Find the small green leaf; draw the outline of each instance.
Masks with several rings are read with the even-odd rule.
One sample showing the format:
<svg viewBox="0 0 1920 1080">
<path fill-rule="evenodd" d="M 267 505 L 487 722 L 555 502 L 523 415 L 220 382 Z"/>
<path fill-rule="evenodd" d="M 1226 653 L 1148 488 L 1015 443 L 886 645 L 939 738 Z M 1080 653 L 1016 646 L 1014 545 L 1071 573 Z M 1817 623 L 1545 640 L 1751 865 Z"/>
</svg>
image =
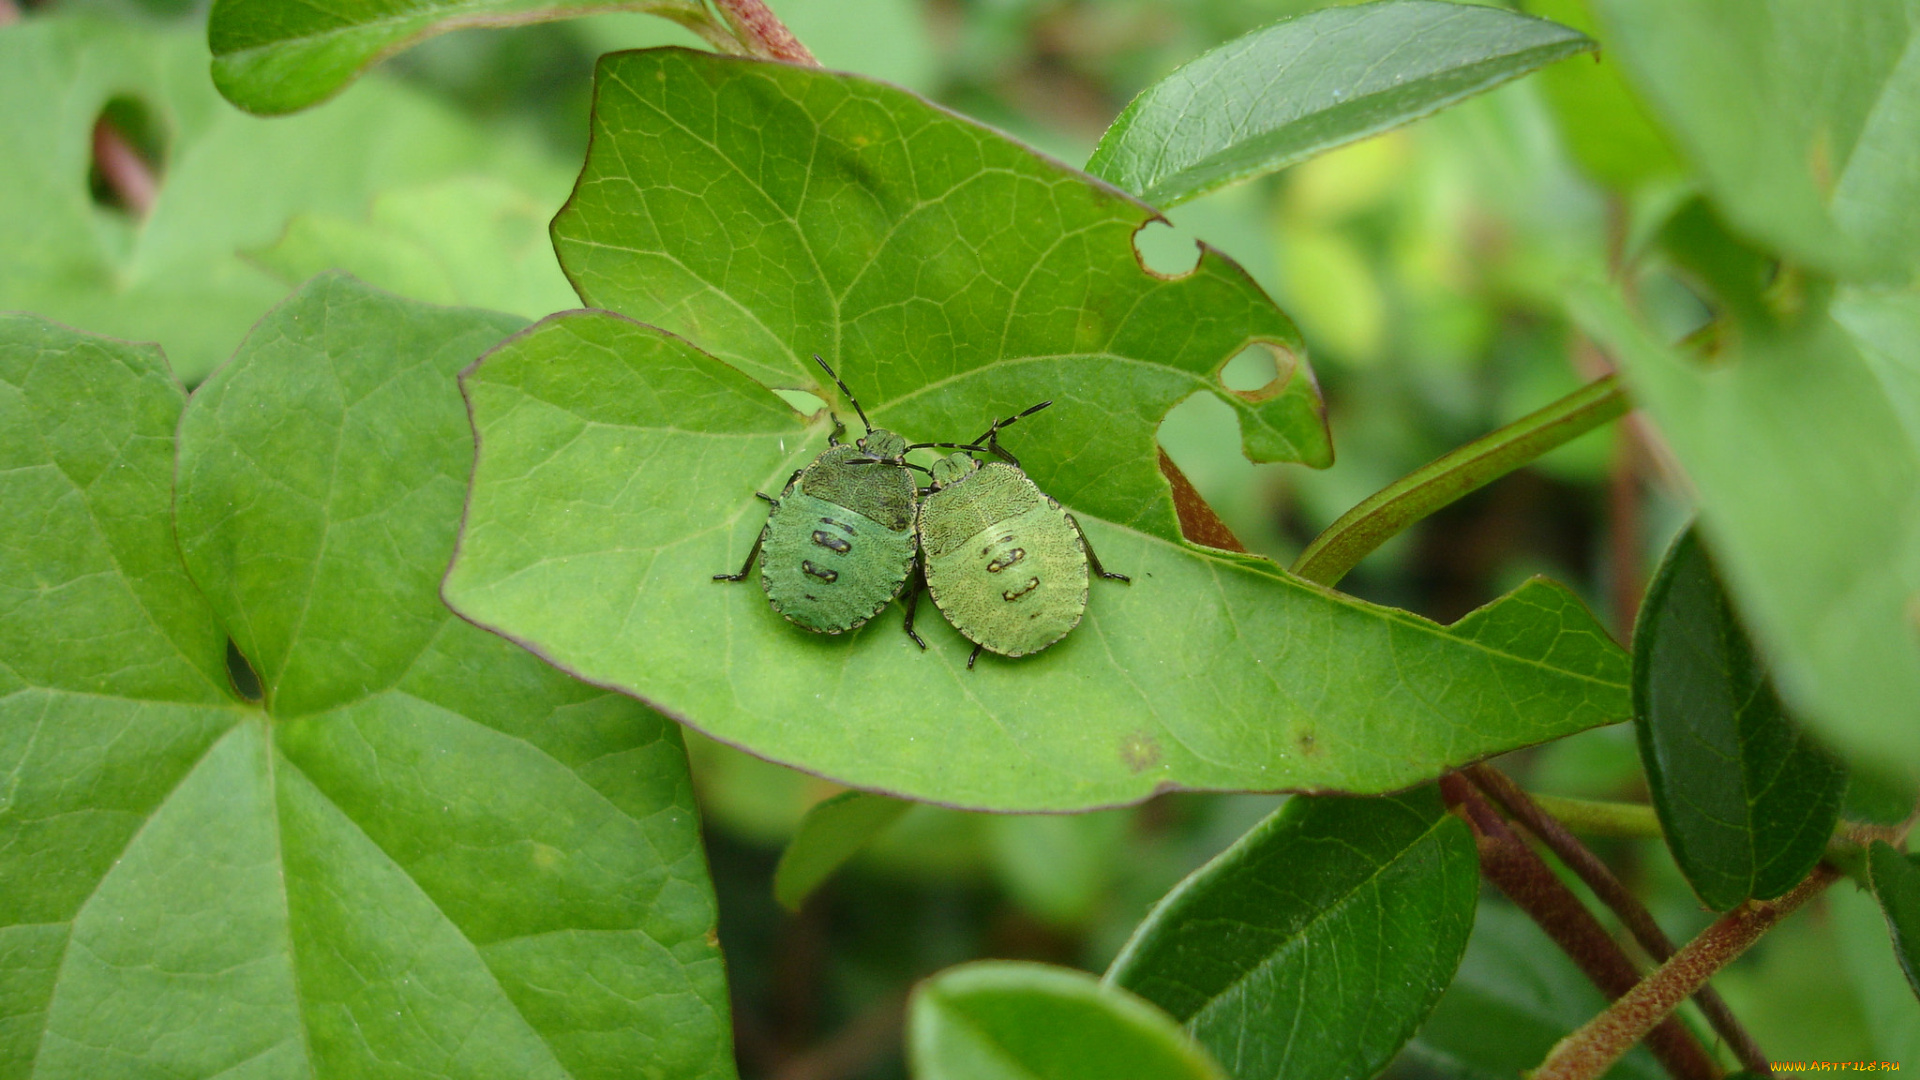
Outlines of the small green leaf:
<svg viewBox="0 0 1920 1080">
<path fill-rule="evenodd" d="M 1443 1076 L 1464 1080 L 1511 1080 L 1538 1066 L 1555 1044 L 1606 1008 L 1606 999 L 1534 922 L 1506 903 L 1496 901 L 1480 904 L 1473 931 L 1455 977 L 1416 1036 L 1407 1046 L 1406 1056 Z M 1636 1047 L 1605 1074 L 1606 1080 L 1662 1080 L 1668 1076 L 1644 1047 Z"/>
<path fill-rule="evenodd" d="M 1898 962 L 1915 994 L 1920 997 L 1920 858 L 1898 851 L 1883 841 L 1875 841 L 1870 848 L 1869 865 L 1873 889 L 1886 917 Z"/>
<path fill-rule="evenodd" d="M 1795 716 L 1848 755 L 1902 769 L 1920 769 L 1920 449 L 1871 356 L 1869 332 L 1888 349 L 1886 359 L 1912 364 L 1920 352 L 1898 333 L 1899 317 L 1865 326 L 1860 295 L 1845 291 L 1829 313 L 1825 286 L 1807 281 L 1798 312 L 1731 326 L 1720 354 L 1704 362 L 1660 342 L 1609 292 L 1592 288 L 1576 298 L 1576 316 L 1620 364 L 1633 398 L 1658 428 L 1697 491 L 1700 528 L 1712 546 L 1717 568 L 1751 635 L 1765 653 L 1775 685 Z M 1905 293 L 1884 300 L 1894 313 L 1915 302 Z"/>
<path fill-rule="evenodd" d="M 1836 4 L 1788 0 L 1594 0 L 1611 47 L 1679 146 L 1701 173 L 1712 196 L 1735 228 L 1795 259 L 1843 277 L 1896 277 L 1920 267 L 1920 171 L 1911 166 L 1920 147 L 1920 10 L 1904 0 L 1865 0 Z"/>
<path fill-rule="evenodd" d="M 376 60 L 402 50 L 428 36 L 468 26 L 510 26 L 615 11 L 643 11 L 688 24 L 708 24 L 711 20 L 696 0 L 399 0 L 347 0 L 322 6 L 279 0 L 215 0 L 208 15 L 213 84 L 232 102 L 253 113 L 270 115 L 297 111 L 336 94 Z"/>
<path fill-rule="evenodd" d="M 1634 691 L 1641 758 L 1668 846 L 1700 898 L 1714 910 L 1727 911 L 1749 899 L 1773 899 L 1794 887 L 1819 860 L 1836 823 L 1846 783 L 1845 768 L 1798 728 L 1776 695 L 1764 663 L 1747 639 L 1697 532 L 1690 528 L 1676 540 L 1650 586 L 1634 630 Z"/>
<path fill-rule="evenodd" d="M 811 807 L 783 853 L 775 871 L 773 887 L 776 900 L 787 909 L 797 911 L 813 891 L 876 836 L 898 820 L 913 804 L 895 799 L 859 792 L 842 792 Z"/>
<path fill-rule="evenodd" d="M 1405 795 L 1375 798 L 1297 796 L 1167 895 L 1145 920 L 1107 973 L 1106 981 L 1136 992 L 1180 1021 L 1239 1080 L 1316 1080 L 1375 1075 L 1400 1051 L 1451 981 L 1473 926 L 1479 883 L 1476 847 L 1464 823 L 1445 812 L 1435 791 L 1428 787 Z"/>
<path fill-rule="evenodd" d="M 1287 167 L 1316 154 L 1410 122 L 1557 60 L 1596 47 L 1586 36 L 1561 25 L 1494 8 L 1424 0 L 1385 0 L 1306 13 L 1243 36 L 1194 60 L 1136 98 L 1109 129 L 1087 165 L 1088 171 L 1158 206 L 1172 206 L 1227 184 Z"/>
<path fill-rule="evenodd" d="M 207 46 L 200 35 L 84 16 L 38 15 L 0 33 L 0 234 L 7 240 L 0 266 L 0 309 L 30 310 L 86 330 L 162 344 L 181 380 L 194 385 L 231 353 L 262 312 L 284 297 L 287 285 L 241 255 L 274 243 L 294 214 L 361 215 L 374 194 L 392 186 L 425 183 L 483 166 L 547 200 L 560 192 L 546 163 L 517 140 L 486 136 L 456 114 L 386 79 L 374 79 L 312 115 L 270 122 L 246 116 L 219 98 L 206 79 Z M 109 102 L 134 102 L 151 118 L 161 150 L 156 199 L 143 221 L 96 204 L 89 192 L 90 132 Z"/>
<path fill-rule="evenodd" d="M 1164 1014 L 1134 996 L 1077 971 L 1033 963 L 981 962 L 950 969 L 918 985 L 912 998 L 909 1020 L 909 1055 L 916 1080 L 1226 1080 L 1219 1067 Z"/>
<path fill-rule="evenodd" d="M 461 550 L 444 592 L 462 613 L 601 685 L 618 686 L 733 745 L 861 788 L 978 808 L 1064 811 L 1138 800 L 1161 788 L 1396 790 L 1452 765 L 1628 716 L 1624 657 L 1568 593 L 1538 581 L 1450 628 L 1301 583 L 1265 560 L 1198 547 L 1183 539 L 1154 438 L 1169 408 L 1192 393 L 1214 393 L 1236 410 L 1249 457 L 1325 463 L 1329 452 L 1317 394 L 1290 322 L 1235 265 L 1208 251 L 1188 276 L 1164 279 L 1140 268 L 1130 237 L 1155 216 L 1149 208 L 901 90 L 823 71 L 657 49 L 602 59 L 590 156 L 575 195 L 553 226 L 562 264 L 586 300 L 653 327 L 601 312 L 556 316 L 497 350 L 465 378 L 480 449 Z M 1044 398 L 1055 405 L 1007 435 L 1032 479 L 1076 514 L 1106 566 L 1133 575 L 1133 586 L 1096 582 L 1086 620 L 1058 646 L 1015 662 L 990 657 L 968 672 L 959 637 L 922 605 L 927 654 L 912 647 L 890 612 L 850 635 L 812 636 L 780 620 L 758 589 L 710 580 L 737 568 L 765 519 L 753 491 L 774 492 L 823 449 L 827 418 L 803 419 L 761 384 L 830 392 L 809 355 L 832 362 L 877 423 L 921 441 L 961 439 Z M 1263 343 L 1283 354 L 1282 378 L 1260 392 L 1229 391 L 1219 373 L 1243 349 Z"/>
</svg>

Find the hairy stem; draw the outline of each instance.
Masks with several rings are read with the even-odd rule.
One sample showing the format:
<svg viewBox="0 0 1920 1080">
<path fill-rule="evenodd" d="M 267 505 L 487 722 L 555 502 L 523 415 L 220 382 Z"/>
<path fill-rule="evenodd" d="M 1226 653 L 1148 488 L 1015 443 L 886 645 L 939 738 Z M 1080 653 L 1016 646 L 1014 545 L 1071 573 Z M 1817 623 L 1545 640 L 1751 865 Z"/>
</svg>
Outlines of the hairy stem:
<svg viewBox="0 0 1920 1080">
<path fill-rule="evenodd" d="M 1559 857 L 1618 917 L 1641 947 L 1656 961 L 1665 961 L 1675 953 L 1676 947 L 1646 908 L 1592 851 L 1499 769 L 1483 763 L 1462 770 L 1473 783 Z M 1733 1051 L 1743 1067 L 1761 1075 L 1770 1074 L 1769 1060 L 1714 989 L 1703 984 L 1693 996 L 1709 1023 Z"/>
<path fill-rule="evenodd" d="M 1838 877 L 1838 871 L 1824 863 L 1790 892 L 1774 901 L 1749 902 L 1718 920 L 1592 1021 L 1559 1042 L 1531 1075 L 1532 1080 L 1596 1080 L 1637 1042 L 1670 1020 L 1670 1011 L 1700 988 L 1711 975 L 1740 955 L 1764 933 Z"/>
<path fill-rule="evenodd" d="M 1663 831 L 1654 808 L 1645 804 L 1571 798 L 1529 793 L 1529 798 L 1545 813 L 1576 834 L 1608 838 L 1661 838 Z"/>
<path fill-rule="evenodd" d="M 1640 973 L 1621 947 L 1538 855 L 1511 830 L 1469 781 L 1456 773 L 1440 779 L 1440 789 L 1447 803 L 1458 810 L 1474 832 L 1483 875 L 1535 921 L 1610 1000 L 1621 998 L 1640 982 Z M 1679 1023 L 1669 1018 L 1654 1026 L 1647 1040 L 1650 1050 L 1675 1080 L 1715 1080 L 1721 1073 L 1703 1046 Z"/>
<path fill-rule="evenodd" d="M 739 40 L 746 45 L 752 55 L 795 62 L 812 66 L 820 66 L 814 56 L 766 6 L 762 0 L 712 0 Z"/>
<path fill-rule="evenodd" d="M 1616 377 L 1609 374 L 1550 405 L 1452 451 L 1404 477 L 1359 503 L 1320 534 L 1302 553 L 1291 568 L 1293 574 L 1321 584 L 1333 585 L 1366 555 L 1409 526 L 1467 494 L 1539 458 L 1543 454 L 1626 413 L 1630 406 Z"/>
</svg>

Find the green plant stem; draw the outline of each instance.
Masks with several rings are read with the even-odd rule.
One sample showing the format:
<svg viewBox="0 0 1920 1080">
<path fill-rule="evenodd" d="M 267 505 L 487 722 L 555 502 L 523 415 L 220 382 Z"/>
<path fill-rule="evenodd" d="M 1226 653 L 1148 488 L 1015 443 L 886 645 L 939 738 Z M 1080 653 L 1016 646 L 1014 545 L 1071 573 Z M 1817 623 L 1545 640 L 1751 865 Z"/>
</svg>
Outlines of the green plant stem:
<svg viewBox="0 0 1920 1080">
<path fill-rule="evenodd" d="M 1626 413 L 1630 405 L 1615 376 L 1609 374 L 1550 405 L 1452 451 L 1404 477 L 1359 503 L 1326 529 L 1302 553 L 1290 569 L 1295 575 L 1330 586 L 1382 543 L 1433 512 L 1558 447 Z"/>
<path fill-rule="evenodd" d="M 820 66 L 814 56 L 761 0 L 713 0 L 714 4 L 740 41 L 745 44 L 752 55 L 795 62 L 815 67 Z"/>
<path fill-rule="evenodd" d="M 1508 825 L 1465 777 L 1452 773 L 1438 781 L 1444 799 L 1462 815 L 1474 833 L 1484 877 L 1504 893 L 1556 943 L 1609 1000 L 1618 999 L 1639 984 L 1641 975 L 1631 959 L 1579 899 Z M 1720 1072 L 1702 1045 L 1681 1025 L 1669 1018 L 1655 1025 L 1646 1039 L 1650 1050 L 1674 1080 L 1716 1080 Z"/>
<path fill-rule="evenodd" d="M 1762 902 L 1750 901 L 1721 918 L 1585 1026 L 1560 1041 L 1531 1075 L 1531 1080 L 1597 1080 L 1637 1042 L 1671 1020 L 1669 1014 L 1681 1001 L 1695 993 L 1714 973 L 1740 955 L 1765 932 L 1840 876 L 1837 870 L 1823 863 L 1805 881 L 1777 900 Z"/>
<path fill-rule="evenodd" d="M 1608 838 L 1661 838 L 1663 831 L 1654 808 L 1647 804 L 1581 799 L 1529 793 L 1528 797 L 1542 810 L 1574 833 L 1588 836 Z"/>
<path fill-rule="evenodd" d="M 1603 862 L 1535 799 L 1497 768 L 1483 762 L 1463 770 L 1464 775 L 1554 852 L 1620 919 L 1639 945 L 1657 962 L 1666 961 L 1677 949 L 1651 914 Z M 1711 986 L 1702 985 L 1693 997 L 1714 1030 L 1725 1040 L 1745 1069 L 1765 1076 L 1771 1071 L 1768 1058 Z M 1595 804 L 1602 806 L 1620 806 L 1625 804 Z"/>
</svg>

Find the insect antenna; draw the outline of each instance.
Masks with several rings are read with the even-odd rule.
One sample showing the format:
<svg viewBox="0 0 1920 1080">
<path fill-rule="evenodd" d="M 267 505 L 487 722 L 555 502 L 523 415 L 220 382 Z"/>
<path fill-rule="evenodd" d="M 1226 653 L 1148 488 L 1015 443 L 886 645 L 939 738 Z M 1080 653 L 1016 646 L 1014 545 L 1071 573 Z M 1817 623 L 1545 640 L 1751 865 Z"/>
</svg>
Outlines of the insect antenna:
<svg viewBox="0 0 1920 1080">
<path fill-rule="evenodd" d="M 996 436 L 998 431 L 1010 426 L 1019 420 L 1038 412 L 1050 406 L 1053 402 L 1049 399 L 1028 408 L 1022 412 L 1002 420 L 995 421 L 985 433 L 971 441 L 976 444 L 985 444 L 989 449 L 992 445 L 990 441 Z"/>
<path fill-rule="evenodd" d="M 929 443 L 911 444 L 906 448 L 909 450 L 929 448 L 940 448 L 961 449 L 976 452 L 987 452 L 988 447 L 969 443 L 939 442 L 927 442 Z"/>
<path fill-rule="evenodd" d="M 819 365 L 828 375 L 853 406 L 869 434 L 873 429 L 871 424 L 853 393 L 817 353 L 812 356 Z"/>
</svg>

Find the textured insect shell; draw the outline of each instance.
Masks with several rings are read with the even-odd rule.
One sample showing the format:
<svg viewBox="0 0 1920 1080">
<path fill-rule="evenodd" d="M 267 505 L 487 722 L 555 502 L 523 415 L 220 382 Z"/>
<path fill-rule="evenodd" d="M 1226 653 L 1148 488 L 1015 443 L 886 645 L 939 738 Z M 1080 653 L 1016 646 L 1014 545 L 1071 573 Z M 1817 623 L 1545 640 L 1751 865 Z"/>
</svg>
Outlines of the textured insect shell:
<svg viewBox="0 0 1920 1080">
<path fill-rule="evenodd" d="M 1089 572 L 1084 543 L 1061 507 L 1015 467 L 997 462 L 986 464 L 927 495 L 921 502 L 918 527 L 929 593 L 947 619 L 967 638 L 995 653 L 1016 657 L 1039 651 L 1064 638 L 1080 621 L 1088 600 Z"/>
<path fill-rule="evenodd" d="M 853 445 L 829 448 L 789 484 L 770 513 L 763 532 L 761 581 L 772 607 L 791 622 L 815 632 L 836 634 L 862 626 L 898 595 L 912 571 L 915 555 L 916 487 L 908 470 L 901 466 L 850 463 L 870 456 Z"/>
</svg>

